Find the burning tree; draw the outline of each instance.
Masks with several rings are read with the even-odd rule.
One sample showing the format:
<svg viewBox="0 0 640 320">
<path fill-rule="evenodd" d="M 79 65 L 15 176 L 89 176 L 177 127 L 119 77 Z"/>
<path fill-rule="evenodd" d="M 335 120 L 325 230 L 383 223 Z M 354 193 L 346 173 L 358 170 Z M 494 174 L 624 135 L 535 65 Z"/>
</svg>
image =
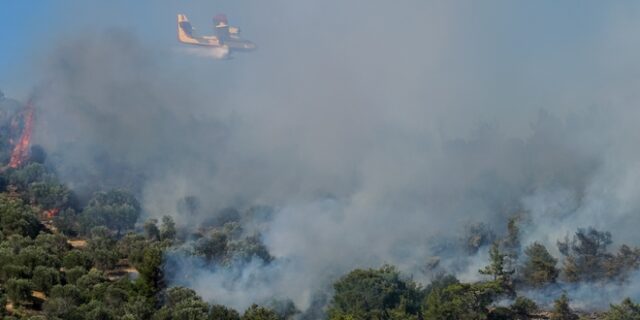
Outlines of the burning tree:
<svg viewBox="0 0 640 320">
<path fill-rule="evenodd" d="M 10 161 L 7 167 L 13 168 L 17 168 L 23 165 L 27 160 L 29 156 L 29 150 L 31 142 L 33 130 L 34 114 L 34 109 L 33 105 L 30 100 L 25 107 L 23 111 L 23 129 L 19 139 L 15 145 L 11 154 Z"/>
</svg>

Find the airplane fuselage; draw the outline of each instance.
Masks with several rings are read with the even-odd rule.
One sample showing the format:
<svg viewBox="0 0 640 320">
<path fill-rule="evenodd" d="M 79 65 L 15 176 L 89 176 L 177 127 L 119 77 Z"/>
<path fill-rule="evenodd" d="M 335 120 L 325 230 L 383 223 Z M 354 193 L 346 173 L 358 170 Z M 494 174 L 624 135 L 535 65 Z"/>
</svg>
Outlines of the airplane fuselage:
<svg viewBox="0 0 640 320">
<path fill-rule="evenodd" d="M 235 51 L 252 51 L 256 49 L 257 47 L 253 42 L 246 40 L 238 40 L 231 39 L 224 41 L 224 45 L 228 46 L 230 50 Z"/>
<path fill-rule="evenodd" d="M 230 33 L 228 27 L 225 28 L 223 33 L 219 32 L 213 36 L 195 36 L 193 28 L 185 15 L 179 14 L 177 18 L 177 33 L 178 41 L 184 44 L 193 45 L 204 47 L 220 48 L 230 51 L 251 51 L 255 50 L 257 46 L 253 42 L 246 40 L 240 38 L 237 34 L 239 32 L 237 28 L 233 27 L 233 33 Z"/>
</svg>

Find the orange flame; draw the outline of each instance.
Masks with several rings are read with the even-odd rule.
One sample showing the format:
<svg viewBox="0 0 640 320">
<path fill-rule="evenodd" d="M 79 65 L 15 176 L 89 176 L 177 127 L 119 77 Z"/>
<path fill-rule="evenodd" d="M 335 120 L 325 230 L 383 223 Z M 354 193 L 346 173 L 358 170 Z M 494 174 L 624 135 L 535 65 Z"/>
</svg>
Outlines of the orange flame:
<svg viewBox="0 0 640 320">
<path fill-rule="evenodd" d="M 58 215 L 59 211 L 60 213 L 60 208 L 55 208 L 47 210 L 44 211 L 44 215 L 47 219 L 51 219 Z"/>
<path fill-rule="evenodd" d="M 22 133 L 18 142 L 14 147 L 13 152 L 12 150 L 10 161 L 8 166 L 12 168 L 17 168 L 23 165 L 28 158 L 33 128 L 34 109 L 30 100 L 26 106 L 24 112 L 24 127 Z"/>
</svg>

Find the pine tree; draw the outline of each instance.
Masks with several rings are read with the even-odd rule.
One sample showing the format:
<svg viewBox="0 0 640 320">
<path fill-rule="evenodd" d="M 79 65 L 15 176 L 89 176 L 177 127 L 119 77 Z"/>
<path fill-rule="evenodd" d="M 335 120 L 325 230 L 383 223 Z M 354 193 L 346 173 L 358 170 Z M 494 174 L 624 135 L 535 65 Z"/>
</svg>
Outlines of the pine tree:
<svg viewBox="0 0 640 320">
<path fill-rule="evenodd" d="M 494 242 L 489 252 L 490 254 L 490 264 L 483 269 L 479 270 L 479 273 L 492 276 L 494 281 L 498 281 L 508 293 L 513 291 L 513 284 L 512 277 L 514 270 L 508 268 L 507 263 L 507 255 L 500 252 L 500 250 L 497 242 Z"/>
<path fill-rule="evenodd" d="M 550 255 L 545 246 L 539 243 L 535 242 L 525 249 L 526 260 L 522 268 L 522 274 L 526 283 L 531 286 L 536 287 L 541 287 L 547 284 L 554 283 L 559 275 L 559 271 L 556 267 L 557 261 L 554 257 Z"/>
<path fill-rule="evenodd" d="M 621 304 L 617 305 L 611 305 L 610 311 L 606 313 L 605 320 L 640 320 L 640 305 L 634 303 L 630 298 L 626 298 Z"/>
<path fill-rule="evenodd" d="M 569 305 L 569 300 L 565 292 L 554 302 L 554 309 L 550 318 L 552 320 L 577 320 L 580 318 L 572 310 Z"/>
</svg>

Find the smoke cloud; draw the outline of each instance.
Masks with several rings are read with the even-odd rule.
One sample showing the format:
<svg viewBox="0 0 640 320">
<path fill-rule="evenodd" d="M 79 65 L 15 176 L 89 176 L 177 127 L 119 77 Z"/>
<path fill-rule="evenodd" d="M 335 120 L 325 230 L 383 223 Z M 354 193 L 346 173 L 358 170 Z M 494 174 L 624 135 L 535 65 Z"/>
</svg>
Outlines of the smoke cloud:
<svg viewBox="0 0 640 320">
<path fill-rule="evenodd" d="M 636 144 L 640 137 L 637 86 L 639 42 L 628 38 L 637 31 L 637 4 L 631 9 L 590 2 L 579 8 L 550 2 L 525 3 L 451 3 L 420 1 L 357 1 L 346 3 L 334 0 L 315 3 L 281 1 L 224 3 L 232 24 L 237 20 L 244 37 L 258 43 L 260 50 L 220 61 L 195 56 L 175 47 L 172 20 L 178 11 L 190 12 L 205 34 L 206 17 L 194 4 L 181 9 L 176 3 L 150 10 L 158 16 L 108 30 L 90 34 L 80 33 L 58 38 L 47 53 L 37 80 L 42 80 L 37 103 L 36 143 L 43 145 L 63 178 L 85 197 L 103 187 L 126 187 L 139 194 L 147 217 L 173 215 L 181 226 L 194 227 L 228 206 L 243 210 L 260 204 L 275 208 L 272 219 L 259 226 L 263 240 L 276 261 L 266 266 L 256 262 L 234 268 L 216 269 L 177 253 L 169 257 L 188 277 L 173 278 L 175 284 L 193 286 L 203 297 L 239 308 L 274 297 L 291 298 L 302 311 L 311 305 L 317 291 L 329 290 L 332 281 L 352 268 L 392 263 L 424 282 L 431 275 L 425 266 L 436 255 L 443 269 L 472 279 L 486 259 L 486 251 L 461 259 L 452 247 L 469 224 L 482 222 L 501 234 L 510 215 L 526 210 L 531 220 L 523 231 L 523 245 L 540 240 L 553 250 L 557 240 L 583 226 L 613 231 L 614 241 L 637 244 L 639 160 Z M 180 215 L 175 205 L 186 196 L 197 196 L 201 205 L 197 216 Z M 95 21 L 110 21 L 110 11 L 97 13 L 81 6 L 75 11 L 97 16 Z M 201 2 L 213 15 L 216 9 Z"/>
</svg>

